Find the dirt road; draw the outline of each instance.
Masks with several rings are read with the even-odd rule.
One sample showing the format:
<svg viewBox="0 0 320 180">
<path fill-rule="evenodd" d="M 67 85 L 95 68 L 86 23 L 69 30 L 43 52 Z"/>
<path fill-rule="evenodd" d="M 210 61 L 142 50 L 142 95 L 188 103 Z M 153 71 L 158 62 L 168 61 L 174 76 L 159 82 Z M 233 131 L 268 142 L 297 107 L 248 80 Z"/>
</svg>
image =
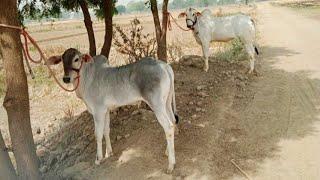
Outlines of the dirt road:
<svg viewBox="0 0 320 180">
<path fill-rule="evenodd" d="M 258 82 L 253 84 L 253 89 L 256 93 L 251 104 L 243 109 L 243 113 L 240 113 L 240 117 L 246 119 L 250 124 L 252 136 L 256 136 L 264 144 L 265 148 L 263 151 L 268 154 L 268 158 L 261 159 L 255 173 L 252 174 L 253 179 L 267 179 L 314 180 L 319 179 L 320 175 L 320 158 L 318 154 L 320 147 L 319 97 L 320 91 L 320 45 L 316 42 L 320 42 L 320 21 L 304 17 L 291 10 L 283 8 L 278 8 L 265 4 L 261 4 L 258 11 L 260 15 L 259 19 L 263 48 L 262 78 Z"/>
</svg>

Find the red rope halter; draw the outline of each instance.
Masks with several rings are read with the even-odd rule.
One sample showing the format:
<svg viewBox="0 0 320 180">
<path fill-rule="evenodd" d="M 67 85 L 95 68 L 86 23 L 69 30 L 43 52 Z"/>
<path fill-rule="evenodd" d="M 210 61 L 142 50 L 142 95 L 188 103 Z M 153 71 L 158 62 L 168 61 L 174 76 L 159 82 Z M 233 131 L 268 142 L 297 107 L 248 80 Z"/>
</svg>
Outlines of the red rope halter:
<svg viewBox="0 0 320 180">
<path fill-rule="evenodd" d="M 179 25 L 177 21 L 170 12 L 167 12 L 168 16 L 169 16 L 168 19 L 168 28 L 171 32 L 172 28 L 171 20 L 170 19 L 174 20 L 173 21 L 177 26 L 178 27 L 182 30 L 185 31 L 189 31 L 193 29 L 186 29 L 184 28 L 180 25 Z"/>
</svg>

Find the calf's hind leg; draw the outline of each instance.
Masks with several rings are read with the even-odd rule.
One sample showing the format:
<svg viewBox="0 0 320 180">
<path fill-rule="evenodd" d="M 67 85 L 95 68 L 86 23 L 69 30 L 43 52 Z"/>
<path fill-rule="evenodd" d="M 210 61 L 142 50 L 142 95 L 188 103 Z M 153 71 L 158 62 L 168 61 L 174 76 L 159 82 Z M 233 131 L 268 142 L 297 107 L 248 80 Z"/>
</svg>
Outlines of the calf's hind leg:
<svg viewBox="0 0 320 180">
<path fill-rule="evenodd" d="M 151 103 L 149 104 L 150 106 L 153 110 L 156 116 L 158 121 L 163 128 L 166 136 L 167 143 L 168 157 L 168 162 L 169 160 L 168 166 L 167 173 L 171 173 L 173 170 L 176 162 L 175 161 L 174 141 L 174 125 L 170 117 L 167 112 L 166 108 L 166 104 L 163 99 L 155 101 L 154 102 L 156 103 Z"/>
<path fill-rule="evenodd" d="M 249 56 L 250 60 L 250 68 L 248 72 L 250 74 L 254 71 L 255 61 L 255 56 L 254 54 L 255 52 L 253 44 L 245 44 L 246 50 L 248 54 L 250 57 Z"/>
</svg>

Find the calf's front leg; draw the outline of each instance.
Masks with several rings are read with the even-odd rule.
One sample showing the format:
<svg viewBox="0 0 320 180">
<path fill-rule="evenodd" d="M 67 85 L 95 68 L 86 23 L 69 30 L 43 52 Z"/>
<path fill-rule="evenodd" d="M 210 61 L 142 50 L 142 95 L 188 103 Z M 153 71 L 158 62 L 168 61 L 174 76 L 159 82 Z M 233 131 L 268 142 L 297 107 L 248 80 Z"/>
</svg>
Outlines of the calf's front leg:
<svg viewBox="0 0 320 180">
<path fill-rule="evenodd" d="M 209 68 L 208 62 L 209 54 L 209 44 L 211 43 L 207 42 L 202 42 L 202 47 L 204 62 L 204 66 L 203 68 L 205 72 L 207 72 Z"/>
<path fill-rule="evenodd" d="M 97 143 L 97 151 L 95 163 L 96 165 L 100 165 L 101 160 L 103 159 L 102 148 L 102 140 L 104 131 L 105 123 L 105 111 L 98 111 L 100 110 L 96 111 L 93 114 L 95 129 L 95 135 Z"/>
<path fill-rule="evenodd" d="M 110 138 L 110 114 L 109 110 L 106 112 L 104 130 L 104 135 L 106 143 L 106 149 L 105 158 L 109 158 L 108 157 L 113 155 L 112 150 L 112 148 Z"/>
</svg>

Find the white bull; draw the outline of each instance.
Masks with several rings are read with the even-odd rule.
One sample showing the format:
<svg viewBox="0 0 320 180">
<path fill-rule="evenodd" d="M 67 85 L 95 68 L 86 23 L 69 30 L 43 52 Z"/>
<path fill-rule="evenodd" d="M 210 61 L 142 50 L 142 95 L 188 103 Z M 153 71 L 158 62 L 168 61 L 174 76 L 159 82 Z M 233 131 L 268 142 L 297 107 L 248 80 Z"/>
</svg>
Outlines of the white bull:
<svg viewBox="0 0 320 180">
<path fill-rule="evenodd" d="M 229 16 L 221 17 L 214 17 L 209 9 L 204 9 L 201 13 L 192 8 L 188 8 L 184 13 L 180 13 L 179 17 L 186 17 L 186 24 L 189 29 L 193 30 L 193 34 L 198 44 L 200 44 L 202 47 L 205 65 L 204 66 L 204 71 L 208 71 L 209 67 L 208 63 L 209 53 L 209 47 L 211 42 L 227 42 L 235 38 L 239 38 L 243 42 L 248 53 L 250 57 L 250 68 L 248 72 L 251 73 L 254 71 L 255 53 L 260 54 L 255 46 L 256 34 L 255 26 L 253 21 L 250 16 L 245 15 L 241 14 Z"/>
<path fill-rule="evenodd" d="M 167 143 L 167 149 L 169 163 L 168 168 L 168 173 L 173 170 L 175 163 L 174 138 L 174 126 L 178 121 L 178 117 L 176 113 L 174 86 L 174 76 L 172 68 L 167 63 L 150 58 L 144 58 L 135 63 L 119 67 L 112 67 L 108 64 L 108 60 L 103 56 L 96 56 L 92 59 L 89 55 L 82 54 L 76 49 L 70 48 L 64 52 L 63 56 L 53 56 L 49 58 L 49 64 L 56 64 L 63 61 L 64 73 L 63 81 L 66 83 L 73 83 L 76 88 L 76 95 L 85 102 L 89 112 L 93 115 L 95 127 L 95 134 L 97 142 L 97 154 L 95 163 L 99 165 L 103 158 L 102 149 L 102 139 L 104 134 L 106 142 L 106 158 L 113 154 L 109 135 L 110 131 L 110 119 L 109 112 L 111 108 L 124 105 L 131 104 L 138 101 L 143 101 L 147 103 L 154 112 L 160 124 L 163 128 L 165 132 Z"/>
</svg>

